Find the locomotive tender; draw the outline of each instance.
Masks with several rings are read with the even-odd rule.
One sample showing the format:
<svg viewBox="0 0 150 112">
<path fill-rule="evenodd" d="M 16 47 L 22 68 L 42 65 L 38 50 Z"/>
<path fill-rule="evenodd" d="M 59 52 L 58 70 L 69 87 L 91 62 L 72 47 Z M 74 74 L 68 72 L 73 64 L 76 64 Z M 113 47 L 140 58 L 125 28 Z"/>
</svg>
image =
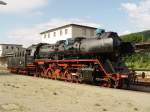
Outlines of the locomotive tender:
<svg viewBox="0 0 150 112">
<path fill-rule="evenodd" d="M 122 42 L 119 36 L 114 32 L 106 32 L 102 31 L 96 38 L 90 38 L 80 37 L 72 38 L 65 40 L 61 40 L 57 42 L 54 44 L 40 43 L 36 45 L 32 45 L 26 49 L 21 51 L 16 52 L 13 57 L 10 57 L 8 61 L 8 68 L 11 72 L 20 74 L 24 74 L 46 78 L 63 80 L 73 82 L 87 83 L 108 87 L 121 88 L 126 81 L 127 81 L 129 72 L 128 68 L 126 67 L 122 60 L 122 55 L 127 53 L 131 53 L 133 52 L 133 48 L 131 44 L 129 43 Z"/>
</svg>

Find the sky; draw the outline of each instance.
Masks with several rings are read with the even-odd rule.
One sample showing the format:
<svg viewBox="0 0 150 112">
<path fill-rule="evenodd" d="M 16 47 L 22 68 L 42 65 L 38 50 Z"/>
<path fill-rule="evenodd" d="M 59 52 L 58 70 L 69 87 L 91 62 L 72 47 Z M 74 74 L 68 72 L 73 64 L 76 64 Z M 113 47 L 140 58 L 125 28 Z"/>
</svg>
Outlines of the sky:
<svg viewBox="0 0 150 112">
<path fill-rule="evenodd" d="M 40 32 L 65 24 L 71 23 L 75 23 L 92 26 L 104 29 L 107 31 L 112 31 L 116 32 L 120 35 L 147 30 L 150 30 L 150 0 L 1 0 L 7 3 L 6 7 L 5 5 L 0 5 L 0 43 L 24 44 L 24 46 L 28 46 L 32 44 L 41 42 Z"/>
</svg>

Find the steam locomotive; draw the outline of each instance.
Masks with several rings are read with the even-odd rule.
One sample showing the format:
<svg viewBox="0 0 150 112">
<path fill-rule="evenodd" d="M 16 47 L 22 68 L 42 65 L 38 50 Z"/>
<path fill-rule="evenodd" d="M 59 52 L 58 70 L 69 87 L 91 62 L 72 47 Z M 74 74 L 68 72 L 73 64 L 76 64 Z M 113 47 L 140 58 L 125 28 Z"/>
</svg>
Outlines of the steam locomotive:
<svg viewBox="0 0 150 112">
<path fill-rule="evenodd" d="M 14 53 L 14 56 L 8 59 L 8 68 L 11 72 L 20 74 L 24 74 L 34 76 L 46 78 L 62 80 L 71 82 L 86 83 L 103 86 L 108 87 L 120 88 L 127 83 L 129 71 L 125 65 L 122 60 L 122 56 L 127 53 L 133 53 L 134 49 L 131 44 L 132 43 L 122 42 L 119 36 L 114 32 L 107 32 L 100 30 L 96 38 L 88 38 L 82 37 L 70 38 L 66 40 L 62 40 L 58 41 L 54 44 L 41 43 L 34 45 L 32 45 L 26 49 Z"/>
</svg>

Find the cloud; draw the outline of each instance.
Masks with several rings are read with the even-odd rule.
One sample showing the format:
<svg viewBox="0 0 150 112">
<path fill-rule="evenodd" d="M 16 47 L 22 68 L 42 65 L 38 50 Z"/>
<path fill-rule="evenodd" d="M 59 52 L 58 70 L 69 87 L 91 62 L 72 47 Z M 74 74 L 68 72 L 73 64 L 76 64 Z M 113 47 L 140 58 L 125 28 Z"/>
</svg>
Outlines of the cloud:
<svg viewBox="0 0 150 112">
<path fill-rule="evenodd" d="M 141 0 L 137 3 L 123 3 L 122 6 L 123 10 L 126 11 L 129 16 L 130 19 L 133 24 L 134 22 L 134 25 L 142 30 L 149 29 L 150 29 L 150 0 Z"/>
<path fill-rule="evenodd" d="M 39 29 L 35 27 L 31 28 L 23 28 L 15 29 L 9 32 L 8 34 L 8 38 L 7 41 L 8 39 L 7 43 L 20 44 L 24 45 L 26 47 L 32 44 L 40 43 L 41 41 L 39 31 Z"/>
<path fill-rule="evenodd" d="M 26 12 L 24 13 L 30 12 L 34 12 L 35 10 L 36 9 L 40 7 L 42 7 L 48 4 L 48 0 L 6 0 L 4 1 L 8 4 L 5 6 L 1 6 L 0 9 L 0 13 L 23 13 Z"/>
<path fill-rule="evenodd" d="M 128 30 L 126 30 L 120 33 L 118 34 L 120 35 L 124 35 L 132 33 Z"/>
<path fill-rule="evenodd" d="M 50 29 L 53 28 L 64 25 L 73 23 L 76 24 L 85 25 L 95 27 L 103 26 L 99 23 L 89 21 L 86 19 L 71 18 L 70 19 L 58 18 L 53 18 L 55 19 L 51 19 L 47 22 L 42 24 L 37 25 L 41 27 L 40 28 Z"/>
<path fill-rule="evenodd" d="M 102 24 L 91 22 L 87 20 L 75 18 L 67 19 L 58 18 L 54 19 L 51 19 L 47 22 L 35 25 L 35 26 L 28 28 L 21 28 L 12 30 L 8 33 L 8 37 L 9 39 L 7 40 L 12 40 L 8 42 L 11 43 L 23 44 L 26 47 L 32 44 L 39 43 L 41 42 L 41 37 L 40 33 L 43 31 L 60 26 L 72 23 L 76 24 L 85 25 L 96 27 L 102 26 L 100 25 Z"/>
</svg>

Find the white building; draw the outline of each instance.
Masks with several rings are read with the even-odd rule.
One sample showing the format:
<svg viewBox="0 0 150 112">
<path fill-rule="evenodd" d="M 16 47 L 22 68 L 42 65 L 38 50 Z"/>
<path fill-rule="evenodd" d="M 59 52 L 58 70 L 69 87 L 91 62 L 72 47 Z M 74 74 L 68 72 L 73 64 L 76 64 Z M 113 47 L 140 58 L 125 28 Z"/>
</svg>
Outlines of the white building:
<svg viewBox="0 0 150 112">
<path fill-rule="evenodd" d="M 91 38 L 95 37 L 96 36 L 96 32 L 95 32 L 97 28 L 89 26 L 80 25 L 76 24 L 69 24 L 59 27 L 48 30 L 40 33 L 42 36 L 42 42 L 45 43 L 55 43 L 59 40 L 64 40 L 68 38 L 82 37 Z"/>
</svg>

